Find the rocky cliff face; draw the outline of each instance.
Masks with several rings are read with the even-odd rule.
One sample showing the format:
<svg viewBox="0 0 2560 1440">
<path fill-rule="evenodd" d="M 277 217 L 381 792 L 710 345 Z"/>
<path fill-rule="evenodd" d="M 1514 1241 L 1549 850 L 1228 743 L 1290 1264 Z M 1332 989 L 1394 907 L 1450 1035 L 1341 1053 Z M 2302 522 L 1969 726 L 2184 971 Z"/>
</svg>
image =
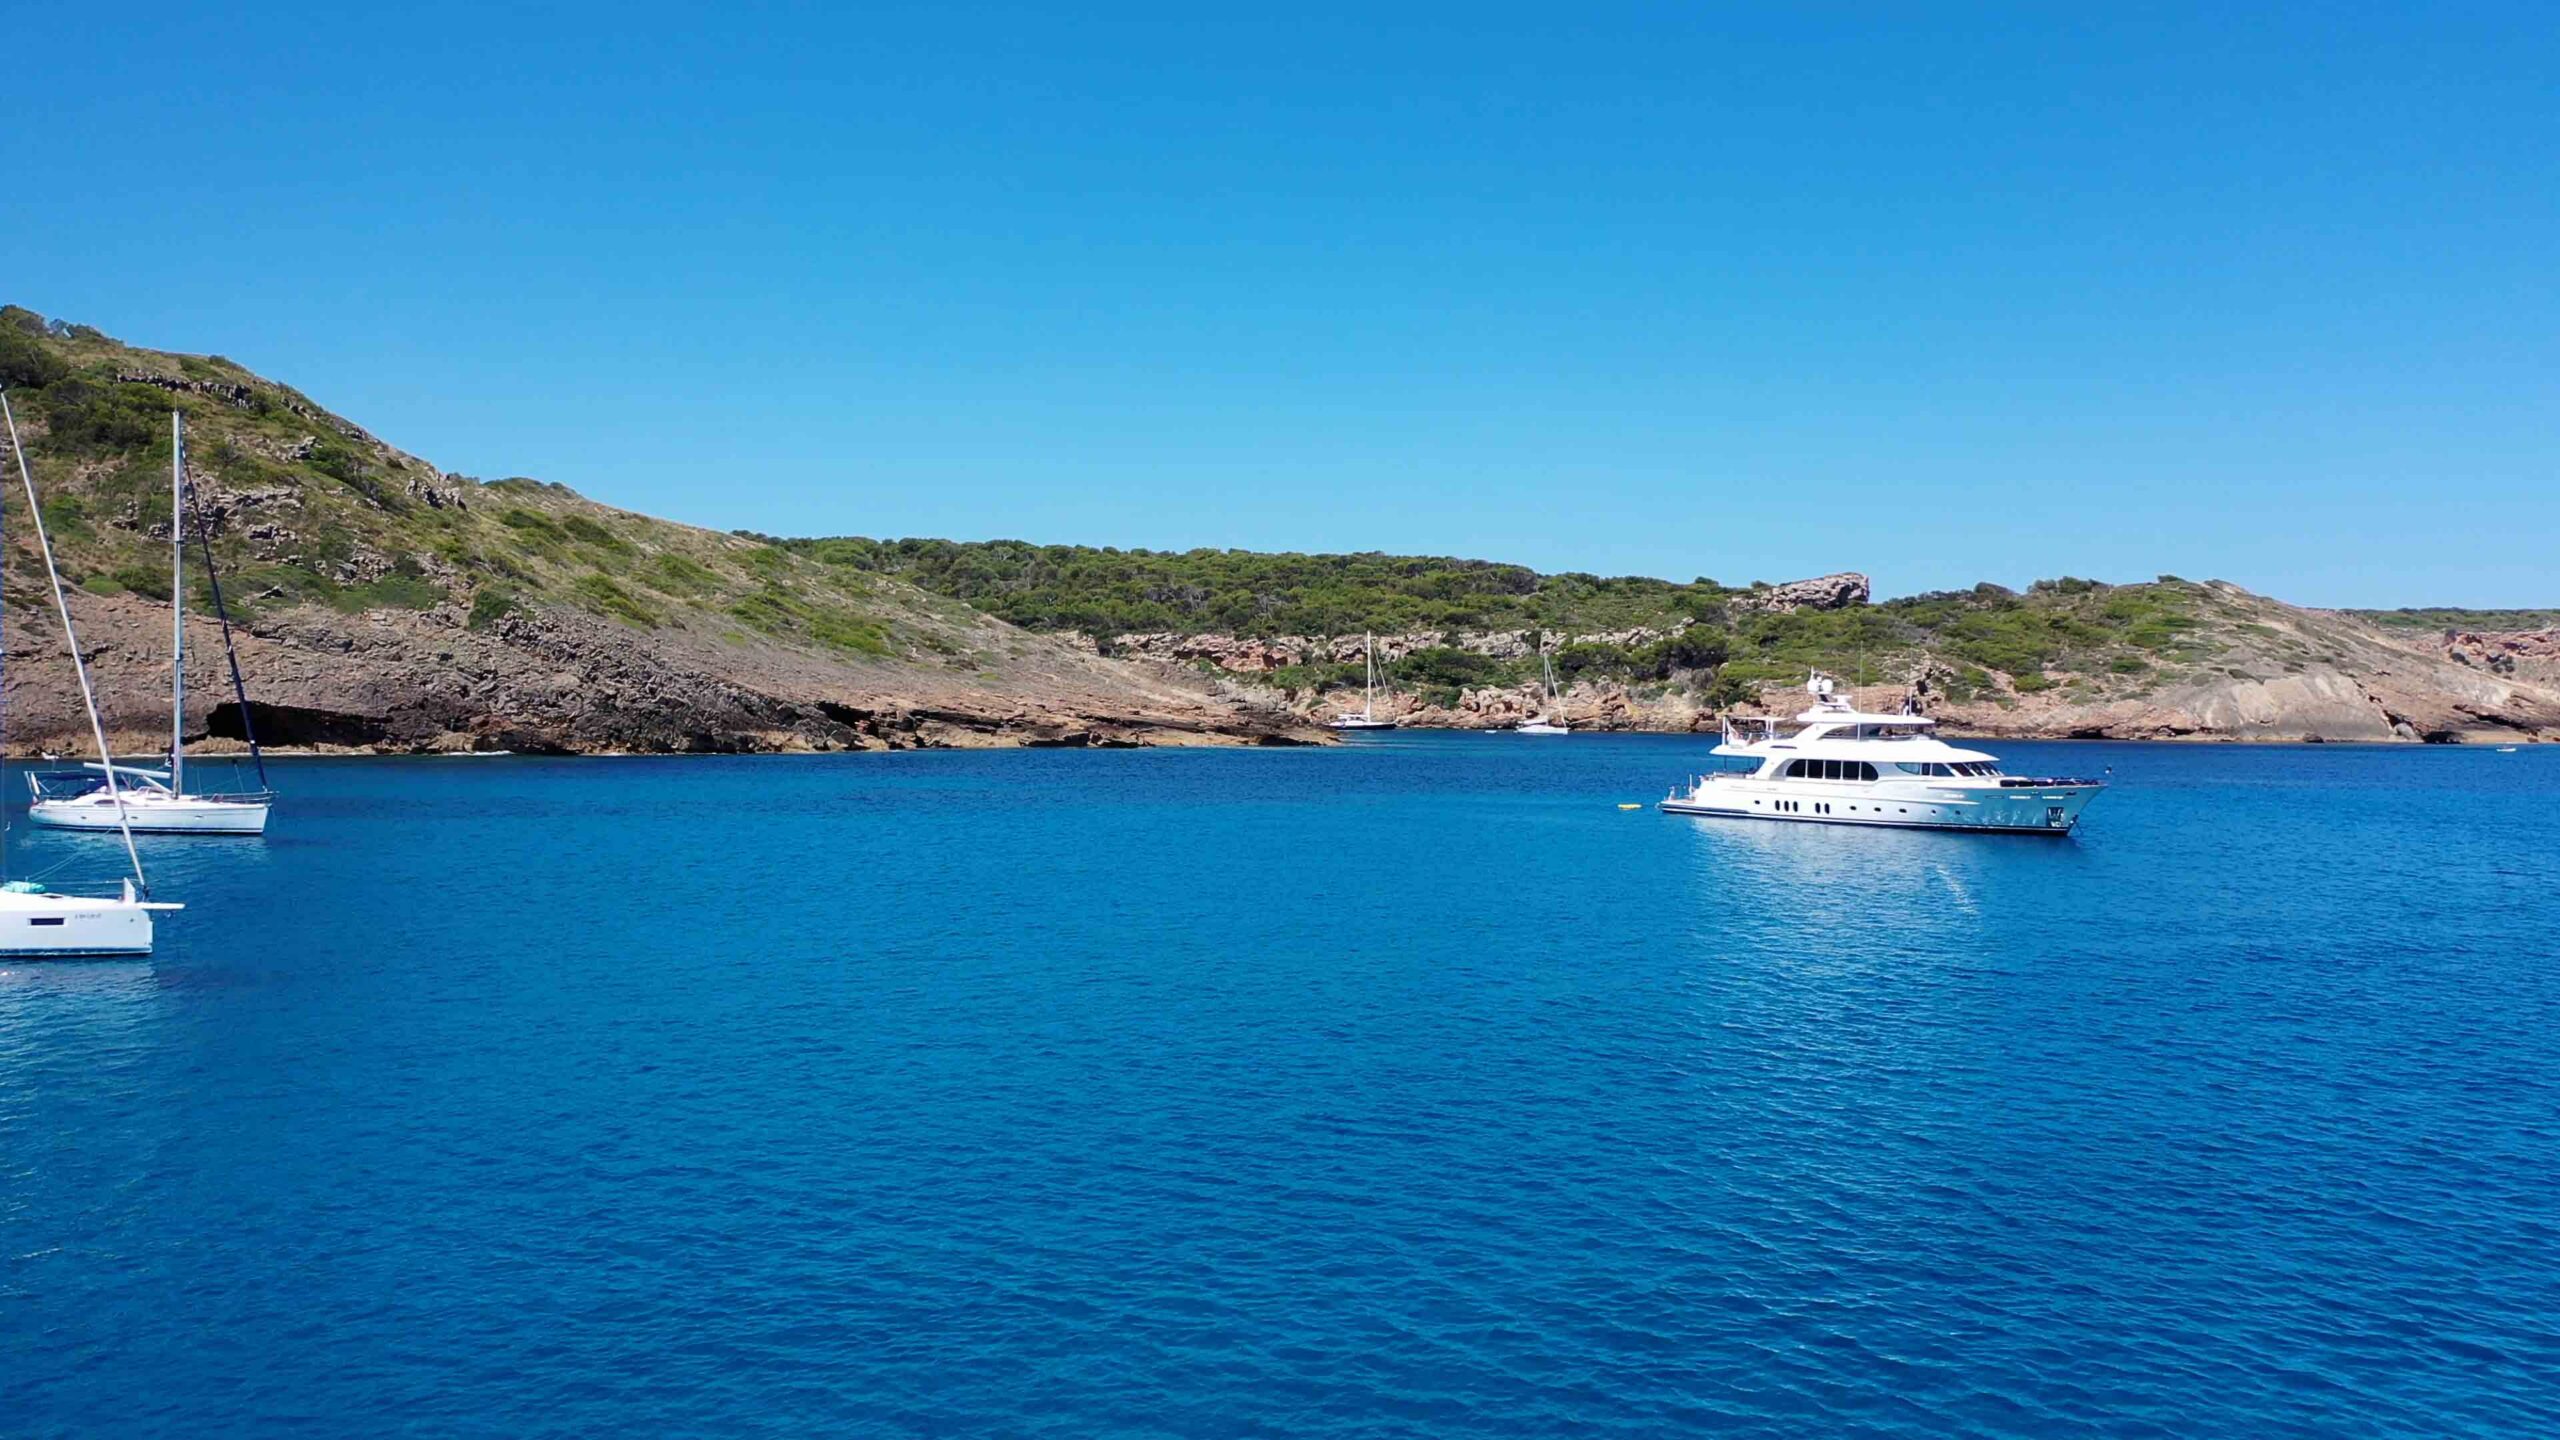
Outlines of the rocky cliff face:
<svg viewBox="0 0 2560 1440">
<path fill-rule="evenodd" d="M 2348 615 L 2293 607 L 2223 584 L 2193 587 L 2192 628 L 2178 635 L 2177 660 L 2117 673 L 1986 672 L 1927 650 L 1893 657 L 1903 679 L 1864 688 L 1861 704 L 1889 709 L 1911 692 L 1954 733 L 2030 738 L 2073 738 L 2472 743 L 2560 740 L 2560 631 L 2426 633 L 2389 629 Z M 1429 704 L 1403 693 L 1383 700 L 1381 707 L 1411 725 L 1502 729 L 1544 712 L 1558 714 L 1577 729 L 1688 732 L 1717 729 L 1720 709 L 1704 700 L 1695 681 L 1649 684 L 1590 679 L 1568 687 L 1561 706 L 1547 704 L 1536 686 L 1464 688 L 1452 704 Z M 1745 712 L 1791 714 L 1802 708 L 1799 674 L 1734 707 Z M 1318 723 L 1343 708 L 1340 694 L 1301 694 L 1293 701 L 1299 713 Z M 1217 637 L 1184 637 L 1173 653 L 1203 660 L 1223 654 Z M 1397 636 L 1401 654 L 1419 647 Z M 1469 647 L 1490 637 L 1458 636 Z M 1840 594 L 1826 585 L 1816 599 Z"/>
<path fill-rule="evenodd" d="M 293 391 L 220 359 L 146 351 L 0 307 L 0 360 L 104 711 L 129 751 L 156 753 L 167 739 L 170 408 L 188 416 L 187 479 L 227 574 L 255 727 L 265 744 L 359 750 L 748 751 L 938 746 L 1322 743 L 1330 737 L 1256 695 L 1020 629 L 900 581 L 812 562 L 766 540 L 655 521 L 525 479 L 481 484 L 393 448 Z M 86 750 L 85 723 L 11 456 L 6 467 L 7 746 L 12 753 Z M 188 733 L 213 744 L 243 732 L 193 553 Z"/>
<path fill-rule="evenodd" d="M 2450 631 L 2443 636 L 2442 647 L 2446 658 L 2456 663 L 2477 668 L 2499 676 L 2520 678 L 2544 685 L 2560 684 L 2560 629 L 2546 629 L 2496 632 Z"/>
<path fill-rule="evenodd" d="M 2032 694 L 1993 694 L 1935 708 L 1948 721 L 1982 734 L 2142 739 L 2233 739 L 2477 743 L 2560 740 L 2560 684 L 2551 683 L 2532 637 L 2425 636 L 2387 630 L 2337 613 L 2301 609 L 2222 586 L 2224 648 L 2211 665 L 2116 692 L 2062 687 Z"/>
<path fill-rule="evenodd" d="M 548 753 L 759 752 L 1009 745 L 1320 744 L 1321 734 L 1281 709 L 1216 694 L 1193 679 L 1098 657 L 990 622 L 990 641 L 1006 651 L 1000 669 L 962 672 L 894 662 L 854 665 L 775 644 L 663 633 L 644 636 L 576 611 L 543 610 L 505 617 L 482 634 L 463 627 L 459 615 L 397 611 L 348 615 L 306 606 L 234 635 L 251 688 L 250 720 L 264 746 L 404 754 L 502 750 Z M 136 597 L 74 594 L 73 611 L 102 707 L 120 752 L 155 754 L 167 745 L 168 612 Z M 8 615 L 6 699 L 10 754 L 85 752 L 90 743 L 56 622 L 49 612 L 13 605 Z M 210 619 L 190 621 L 189 742 L 217 750 L 245 735 Z"/>
</svg>

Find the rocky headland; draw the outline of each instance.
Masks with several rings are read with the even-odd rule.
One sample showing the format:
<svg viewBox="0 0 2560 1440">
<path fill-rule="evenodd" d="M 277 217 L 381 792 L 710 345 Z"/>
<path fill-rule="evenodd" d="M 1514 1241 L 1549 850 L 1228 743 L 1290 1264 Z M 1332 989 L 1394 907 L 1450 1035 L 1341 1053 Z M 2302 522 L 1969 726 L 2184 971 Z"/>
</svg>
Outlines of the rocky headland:
<svg viewBox="0 0 2560 1440">
<path fill-rule="evenodd" d="M 1206 676 L 1104 655 L 1060 636 L 1036 634 L 898 580 L 814 563 L 760 538 L 702 530 L 614 509 L 532 480 L 473 481 L 396 449 L 291 390 L 218 358 L 150 352 L 13 309 L 0 311 L 0 385 L 8 386 L 102 707 L 123 751 L 150 755 L 167 744 L 170 408 L 188 415 L 188 482 L 215 535 L 258 739 L 277 748 L 394 753 L 473 751 L 689 753 L 1008 745 L 1085 746 L 1323 743 L 1328 737 L 1277 703 Z M 87 732 L 12 459 L 0 455 L 7 485 L 6 748 L 10 754 L 86 750 Z M 199 558 L 190 552 L 189 739 L 215 749 L 243 735 Z"/>
<path fill-rule="evenodd" d="M 2473 743 L 2560 741 L 2560 630 L 2427 632 L 2384 626 L 2350 614 L 2293 607 L 2222 583 L 2187 586 L 2195 623 L 2178 633 L 2182 658 L 2085 674 L 2059 670 L 2012 673 L 1980 667 L 1925 646 L 1871 660 L 1859 692 L 1863 704 L 1891 708 L 1909 694 L 1953 733 L 2016 738 Z M 1685 733 L 1717 730 L 1725 712 L 1794 714 L 1806 666 L 1719 699 L 1676 677 L 1651 684 L 1606 677 L 1576 679 L 1553 704 L 1534 682 L 1460 687 L 1436 697 L 1400 688 L 1381 707 L 1409 726 L 1499 730 L 1547 714 L 1580 729 Z M 1252 637 L 1156 632 L 1119 635 L 1108 646 L 1116 653 L 1217 668 L 1249 680 L 1311 665 L 1356 665 L 1363 655 L 1363 637 Z M 1379 656 L 1390 664 L 1440 649 L 1509 660 L 1589 646 L 1630 650 L 1662 645 L 1692 627 L 1678 624 L 1599 632 L 1411 632 L 1374 636 Z M 1862 576 L 1833 576 L 1775 587 L 1746 606 L 1762 613 L 1845 609 L 1869 604 Z M 1318 724 L 1357 698 L 1336 684 L 1283 697 L 1301 715 Z M 1830 665 L 1853 675 L 1857 659 L 1846 656 Z"/>
<path fill-rule="evenodd" d="M 1913 696 L 1954 731 L 1991 736 L 2441 742 L 2560 739 L 2560 633 L 2553 612 L 2340 612 L 2297 608 L 2220 582 L 2052 580 L 1876 601 L 1868 575 L 1849 571 L 1774 584 L 1593 576 L 1449 557 L 1122 550 L 991 541 L 796 539 L 703 530 L 612 508 L 531 478 L 481 480 L 443 470 L 226 358 L 147 351 L 13 307 L 0 307 L 0 363 L 107 717 L 127 751 L 152 753 L 166 737 L 170 409 L 188 417 L 187 478 L 223 569 L 258 737 L 279 748 L 400 753 L 483 751 L 686 753 L 1005 745 L 1325 744 L 1323 721 L 1353 705 L 1372 644 L 1395 687 L 1380 703 L 1412 725 L 1494 729 L 1553 712 L 1579 729 L 1700 732 L 1734 710 L 1791 713 L 1809 668 L 1848 678 L 1872 704 Z M 23 501 L 7 498 L 6 749 L 17 754 L 81 749 L 83 724 Z M 189 738 L 215 748 L 242 736 L 199 563 L 190 570 Z M 1546 663 L 1562 678 L 1560 705 L 1540 689 Z"/>
</svg>

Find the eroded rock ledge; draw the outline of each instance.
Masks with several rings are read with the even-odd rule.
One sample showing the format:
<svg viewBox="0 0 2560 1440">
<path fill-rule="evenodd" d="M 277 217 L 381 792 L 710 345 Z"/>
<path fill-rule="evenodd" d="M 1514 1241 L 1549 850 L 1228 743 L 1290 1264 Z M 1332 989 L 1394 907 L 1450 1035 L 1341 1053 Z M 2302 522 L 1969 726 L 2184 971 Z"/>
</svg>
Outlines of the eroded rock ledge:
<svg viewBox="0 0 2560 1440">
<path fill-rule="evenodd" d="M 907 662 L 838 663 L 797 650 L 673 632 L 642 634 L 578 612 L 547 610 L 505 617 L 484 631 L 468 630 L 453 611 L 339 613 L 306 606 L 238 635 L 260 742 L 279 749 L 411 754 L 498 750 L 538 753 L 744 753 L 933 747 L 1313 744 L 1330 738 L 1282 709 L 1217 691 L 1193 678 L 1089 654 L 1036 636 L 1017 635 L 1018 654 L 1000 680 Z M 166 745 L 167 608 L 143 600 L 74 593 L 74 612 L 106 717 L 121 750 L 149 755 Z M 85 751 L 89 742 L 69 669 L 49 617 L 20 608 L 8 615 L 7 746 L 11 754 Z M 211 621 L 190 617 L 189 737 L 217 745 L 243 735 Z"/>
</svg>

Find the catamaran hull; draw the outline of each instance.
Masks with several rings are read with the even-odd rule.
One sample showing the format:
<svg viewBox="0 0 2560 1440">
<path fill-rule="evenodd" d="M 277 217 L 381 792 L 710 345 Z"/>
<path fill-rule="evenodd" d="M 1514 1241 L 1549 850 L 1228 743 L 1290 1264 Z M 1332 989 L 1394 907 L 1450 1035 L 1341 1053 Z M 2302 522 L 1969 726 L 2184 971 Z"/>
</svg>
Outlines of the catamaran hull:
<svg viewBox="0 0 2560 1440">
<path fill-rule="evenodd" d="M 2044 786 L 1989 792 L 1959 800 L 1937 797 L 1831 793 L 1810 796 L 1800 784 L 1780 783 L 1787 788 L 1764 787 L 1745 781 L 1703 786 L 1686 797 L 1671 797 L 1658 803 L 1664 813 L 1801 823 L 2007 834 L 2068 835 L 2102 785 Z"/>
<path fill-rule="evenodd" d="M 123 807 L 127 825 L 135 833 L 182 834 L 261 835 L 266 827 L 270 802 L 189 801 L 182 804 L 155 803 L 128 798 Z M 76 800 L 31 802 L 26 816 L 31 824 L 53 828 L 111 832 L 118 829 L 117 807 L 114 802 L 84 797 Z"/>
<path fill-rule="evenodd" d="M 0 959 L 140 956 L 152 953 L 155 929 L 149 908 L 138 902 L 43 895 L 0 894 Z"/>
</svg>

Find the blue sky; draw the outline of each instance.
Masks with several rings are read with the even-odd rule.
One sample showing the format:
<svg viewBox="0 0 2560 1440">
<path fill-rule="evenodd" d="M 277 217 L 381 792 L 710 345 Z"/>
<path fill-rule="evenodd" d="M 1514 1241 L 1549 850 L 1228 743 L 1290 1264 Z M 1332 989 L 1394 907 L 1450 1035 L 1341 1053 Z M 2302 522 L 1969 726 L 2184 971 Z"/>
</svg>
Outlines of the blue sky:
<svg viewBox="0 0 2560 1440">
<path fill-rule="evenodd" d="M 57 8 L 12 14 L 0 207 L 0 297 L 158 347 L 227 353 L 453 470 L 557 479 L 606 502 L 726 529 L 1478 555 L 1558 568 L 1741 581 L 1863 568 L 1889 593 L 2052 575 L 2222 577 L 2311 604 L 2560 604 L 2560 11 L 2499 4 L 2078 13 L 2112 7 L 1421 6 L 1270 10 L 622 6 L 585 11 Z"/>
</svg>

